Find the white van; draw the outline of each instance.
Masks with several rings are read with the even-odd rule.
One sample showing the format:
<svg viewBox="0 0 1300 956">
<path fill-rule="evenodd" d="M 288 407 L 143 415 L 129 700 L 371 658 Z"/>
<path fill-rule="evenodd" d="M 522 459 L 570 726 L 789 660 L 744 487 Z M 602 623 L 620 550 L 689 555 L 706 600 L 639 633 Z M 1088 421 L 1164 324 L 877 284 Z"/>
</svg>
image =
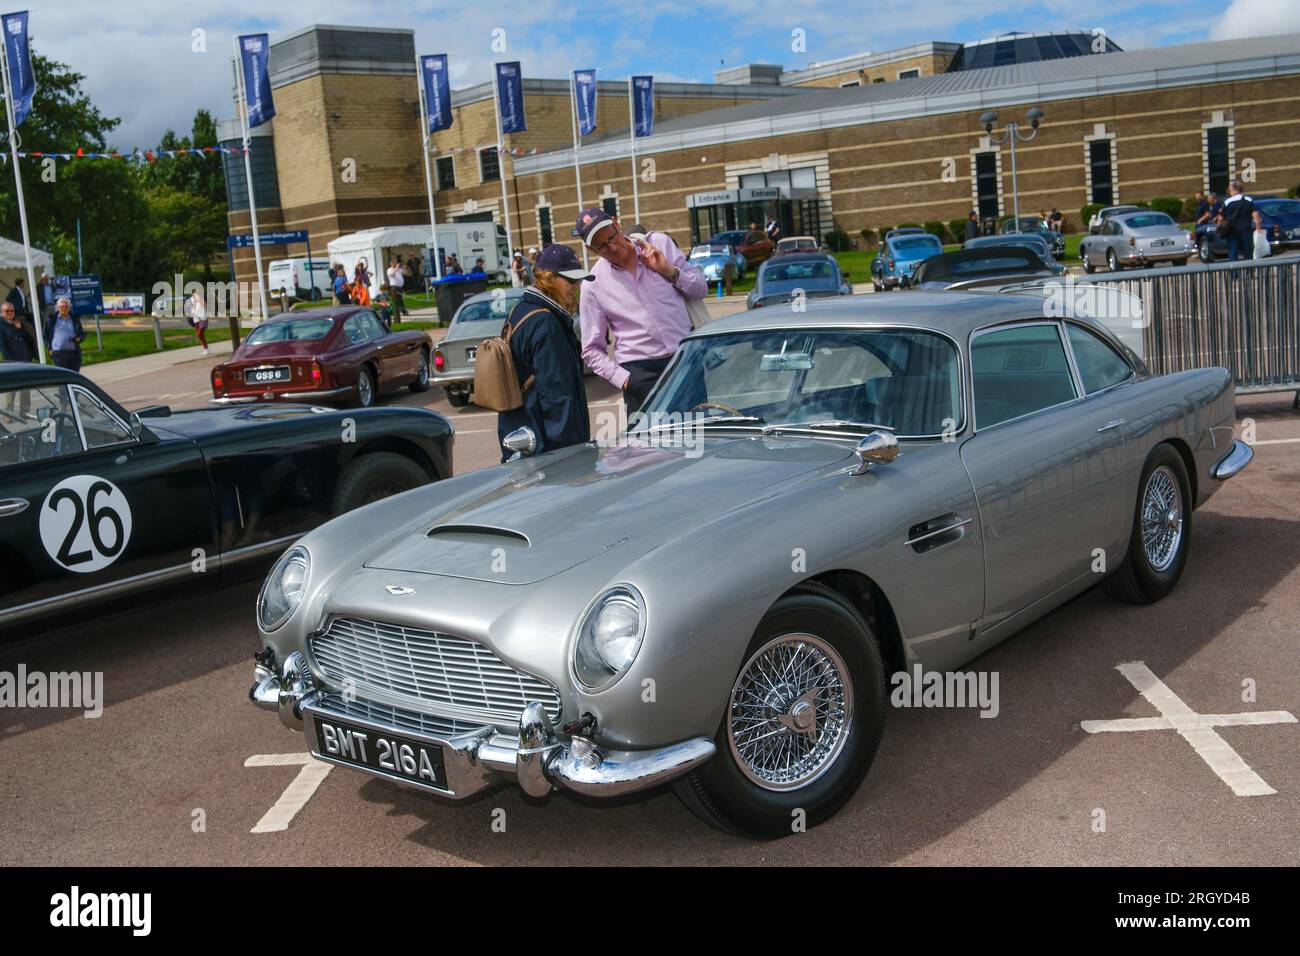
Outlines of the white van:
<svg viewBox="0 0 1300 956">
<path fill-rule="evenodd" d="M 284 295 L 313 301 L 331 296 L 331 285 L 329 273 L 330 263 L 326 257 L 298 257 L 272 261 L 268 269 L 268 296 L 277 299 Z"/>
<path fill-rule="evenodd" d="M 328 243 L 329 262 L 342 265 L 350 281 L 356 267 L 363 259 L 371 278 L 371 297 L 378 295 L 387 280 L 386 271 L 394 256 L 400 256 L 404 263 L 414 256 L 420 257 L 425 278 L 434 276 L 430 255 L 431 231 L 427 225 L 377 228 L 343 236 Z M 484 258 L 484 272 L 497 281 L 508 281 L 509 252 L 503 227 L 489 222 L 439 224 L 437 228 L 438 245 L 442 255 L 454 255 L 467 273 L 479 257 Z"/>
</svg>

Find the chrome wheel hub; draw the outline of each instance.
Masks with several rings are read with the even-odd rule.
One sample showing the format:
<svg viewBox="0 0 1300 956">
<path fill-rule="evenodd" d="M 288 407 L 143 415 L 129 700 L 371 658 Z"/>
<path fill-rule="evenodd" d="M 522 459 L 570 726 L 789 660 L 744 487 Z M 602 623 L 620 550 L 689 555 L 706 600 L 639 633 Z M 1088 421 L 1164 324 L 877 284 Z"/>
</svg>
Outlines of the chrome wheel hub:
<svg viewBox="0 0 1300 956">
<path fill-rule="evenodd" d="M 788 634 L 775 638 L 760 647 L 743 667 L 733 689 L 727 720 L 727 731 L 730 750 L 738 766 L 752 782 L 765 789 L 783 791 L 806 787 L 833 765 L 845 746 L 850 730 L 853 701 L 851 680 L 844 660 L 832 646 L 811 634 Z"/>
<path fill-rule="evenodd" d="M 1168 569 L 1176 558 L 1182 538 L 1183 520 L 1183 506 L 1180 485 L 1170 467 L 1162 466 L 1152 472 L 1147 481 L 1143 494 L 1141 520 L 1142 545 L 1148 562 L 1152 569 L 1159 572 Z"/>
</svg>

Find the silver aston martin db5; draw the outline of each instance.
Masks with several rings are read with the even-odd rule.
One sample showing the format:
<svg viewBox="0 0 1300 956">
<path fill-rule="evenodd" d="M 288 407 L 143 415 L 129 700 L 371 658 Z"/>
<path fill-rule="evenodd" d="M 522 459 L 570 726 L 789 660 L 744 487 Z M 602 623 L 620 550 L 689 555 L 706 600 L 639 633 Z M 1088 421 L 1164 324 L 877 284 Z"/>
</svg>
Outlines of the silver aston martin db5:
<svg viewBox="0 0 1300 956">
<path fill-rule="evenodd" d="M 1234 438 L 1234 393 L 1228 371 L 1211 367 L 1157 377 L 1101 324 L 1086 318 L 1046 318 L 1043 297 L 1026 293 L 921 293 L 811 302 L 803 313 L 772 307 L 711 323 L 685 340 L 639 420 L 618 438 L 529 456 L 529 435 L 509 435 L 512 461 L 375 502 L 310 532 L 281 557 L 264 583 L 256 609 L 261 641 L 250 698 L 299 731 L 316 757 L 441 796 L 460 798 L 508 780 L 537 797 L 559 788 L 597 797 L 619 795 L 671 782 L 694 812 L 730 832 L 772 837 L 828 818 L 853 795 L 874 757 L 886 722 L 888 677 L 898 671 L 953 671 L 1102 579 L 1115 597 L 1144 604 L 1172 591 L 1188 559 L 1193 510 L 1250 461 L 1252 451 Z"/>
</svg>

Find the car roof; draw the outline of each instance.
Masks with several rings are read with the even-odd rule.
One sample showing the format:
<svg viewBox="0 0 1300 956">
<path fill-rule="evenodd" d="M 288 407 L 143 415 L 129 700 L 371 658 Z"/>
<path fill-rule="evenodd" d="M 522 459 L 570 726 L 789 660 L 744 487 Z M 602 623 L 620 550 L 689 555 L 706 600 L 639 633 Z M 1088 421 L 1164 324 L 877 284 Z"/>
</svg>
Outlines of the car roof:
<svg viewBox="0 0 1300 956">
<path fill-rule="evenodd" d="M 779 264 L 783 266 L 794 263 L 807 262 L 814 262 L 838 264 L 832 255 L 827 253 L 813 252 L 792 252 L 779 255 Z M 761 267 L 765 270 L 776 256 L 764 261 Z"/>
<path fill-rule="evenodd" d="M 84 384 L 86 380 L 82 375 L 60 367 L 35 363 L 13 362 L 1 362 L 0 367 L 0 388 L 5 390 L 36 385 L 74 383 Z"/>
<path fill-rule="evenodd" d="M 871 294 L 807 300 L 805 312 L 776 308 L 758 308 L 710 322 L 693 335 L 698 336 L 723 333 L 808 328 L 827 326 L 861 328 L 904 326 L 932 329 L 963 341 L 976 329 L 999 322 L 1032 318 L 1045 319 L 1044 295 L 1036 292 L 964 292 L 912 290 L 901 294 Z"/>
<path fill-rule="evenodd" d="M 1114 220 L 1123 222 L 1133 217 L 1143 215 L 1150 215 L 1152 214 L 1165 216 L 1172 221 L 1174 220 L 1166 213 L 1157 210 L 1140 208 L 1132 211 L 1118 214 L 1111 217 Z"/>
<path fill-rule="evenodd" d="M 301 319 L 315 319 L 343 317 L 361 311 L 372 311 L 367 306 L 328 306 L 271 315 L 258 325 Z"/>
</svg>

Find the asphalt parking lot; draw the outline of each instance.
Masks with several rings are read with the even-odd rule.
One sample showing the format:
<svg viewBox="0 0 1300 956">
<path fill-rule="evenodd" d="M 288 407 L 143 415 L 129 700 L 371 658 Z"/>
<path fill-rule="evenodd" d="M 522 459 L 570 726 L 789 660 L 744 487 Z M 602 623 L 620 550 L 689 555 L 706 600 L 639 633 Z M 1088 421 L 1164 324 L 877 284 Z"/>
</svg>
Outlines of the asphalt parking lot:
<svg viewBox="0 0 1300 956">
<path fill-rule="evenodd" d="M 1255 421 L 1256 459 L 1194 518 L 1191 556 L 1173 596 L 1144 609 L 1115 603 L 1095 588 L 969 665 L 1000 676 L 1000 712 L 985 720 L 974 710 L 890 709 L 882 748 L 863 786 L 838 816 L 821 827 L 771 843 L 745 842 L 708 829 L 665 790 L 613 803 L 587 802 L 561 792 L 537 802 L 508 787 L 461 802 L 442 802 L 342 769 L 307 763 L 303 739 L 248 703 L 257 580 L 198 596 L 152 596 L 137 608 L 7 638 L 0 650 L 0 671 L 103 671 L 106 706 L 96 720 L 68 710 L 0 710 L 0 864 L 543 864 L 570 863 L 1075 864 L 1295 865 L 1300 862 L 1300 725 L 1286 720 L 1300 713 L 1300 416 L 1286 393 L 1239 400 L 1238 417 Z M 204 404 L 206 368 L 188 362 L 166 372 L 106 385 L 128 408 L 159 399 L 181 408 Z M 452 410 L 435 390 L 398 401 L 427 403 L 455 421 L 458 473 L 496 461 L 495 416 L 473 406 Z M 588 379 L 593 415 L 617 409 L 612 388 Z M 1097 723 L 1164 716 L 1167 722 Z"/>
</svg>

